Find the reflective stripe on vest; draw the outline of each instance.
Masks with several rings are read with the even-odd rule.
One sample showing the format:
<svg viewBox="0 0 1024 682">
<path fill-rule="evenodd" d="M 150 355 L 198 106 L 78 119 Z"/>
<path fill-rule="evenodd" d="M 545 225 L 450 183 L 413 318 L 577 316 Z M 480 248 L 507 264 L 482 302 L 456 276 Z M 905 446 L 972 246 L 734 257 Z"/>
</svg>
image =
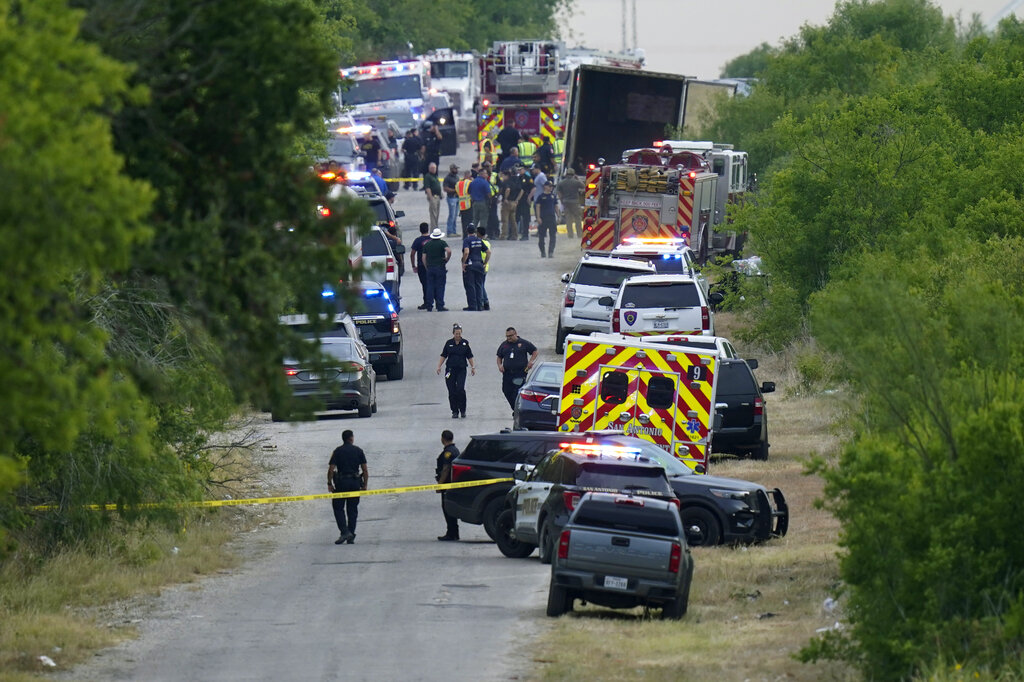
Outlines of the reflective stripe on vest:
<svg viewBox="0 0 1024 682">
<path fill-rule="evenodd" d="M 459 180 L 456 184 L 456 190 L 459 201 L 459 210 L 463 211 L 470 209 L 469 185 L 472 179 L 464 179 Z"/>
</svg>

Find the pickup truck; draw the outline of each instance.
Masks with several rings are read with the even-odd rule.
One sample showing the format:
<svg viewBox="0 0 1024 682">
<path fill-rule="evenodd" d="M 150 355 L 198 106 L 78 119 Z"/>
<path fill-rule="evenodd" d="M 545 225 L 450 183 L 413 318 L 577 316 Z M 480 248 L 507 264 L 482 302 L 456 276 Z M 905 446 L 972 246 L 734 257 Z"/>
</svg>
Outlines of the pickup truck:
<svg viewBox="0 0 1024 682">
<path fill-rule="evenodd" d="M 693 562 L 676 505 L 671 501 L 627 494 L 590 492 L 583 495 L 560 536 L 553 561 L 546 613 L 553 618 L 573 609 L 574 599 L 612 608 L 631 608 L 642 605 L 660 607 L 664 619 L 680 619 L 686 614 L 693 569 Z"/>
</svg>

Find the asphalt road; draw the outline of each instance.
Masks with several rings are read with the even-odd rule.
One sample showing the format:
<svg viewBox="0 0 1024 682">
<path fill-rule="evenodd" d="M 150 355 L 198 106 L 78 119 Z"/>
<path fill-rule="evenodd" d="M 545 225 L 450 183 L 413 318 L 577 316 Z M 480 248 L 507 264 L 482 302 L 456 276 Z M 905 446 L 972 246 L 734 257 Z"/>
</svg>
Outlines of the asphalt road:
<svg viewBox="0 0 1024 682">
<path fill-rule="evenodd" d="M 240 569 L 193 585 L 165 590 L 138 624 L 140 638 L 100 653 L 92 662 L 67 673 L 74 679 L 131 680 L 499 680 L 520 678 L 532 665 L 527 646 L 547 628 L 544 609 L 549 571 L 534 557 L 524 560 L 505 559 L 479 526 L 463 525 L 459 544 L 435 541 L 445 529 L 437 493 L 419 493 L 369 497 L 361 502 L 356 544 L 339 546 L 329 501 L 297 502 L 278 507 L 281 522 L 238 539 L 239 550 L 251 559 Z M 345 412 L 304 423 L 274 424 L 264 414 L 262 426 L 274 447 L 269 456 L 279 469 L 276 492 L 286 495 L 326 492 L 326 464 L 344 429 L 354 429 L 356 443 L 367 452 L 371 489 L 431 483 L 442 429 L 452 429 L 461 448 L 473 433 L 489 433 L 511 425 L 511 412 L 501 393 L 494 354 L 509 324 L 541 349 L 540 359 L 554 359 L 554 329 L 562 286 L 558 278 L 575 264 L 580 250 L 562 236 L 554 259 L 540 258 L 536 242 L 491 241 L 494 253 L 487 283 L 491 311 L 463 312 L 465 296 L 457 263 L 450 263 L 446 313 L 417 311 L 419 283 L 408 268 L 403 284 L 404 304 L 401 320 L 405 337 L 405 379 L 378 382 L 378 413 L 367 419 Z M 478 375 L 467 378 L 468 418 L 451 420 L 443 378 L 435 373 L 439 353 L 455 321 L 461 324 L 477 358 Z M 405 242 L 410 245 L 427 213 L 423 193 L 402 191 L 397 200 Z M 468 145 L 464 145 L 459 165 L 466 166 Z"/>
</svg>

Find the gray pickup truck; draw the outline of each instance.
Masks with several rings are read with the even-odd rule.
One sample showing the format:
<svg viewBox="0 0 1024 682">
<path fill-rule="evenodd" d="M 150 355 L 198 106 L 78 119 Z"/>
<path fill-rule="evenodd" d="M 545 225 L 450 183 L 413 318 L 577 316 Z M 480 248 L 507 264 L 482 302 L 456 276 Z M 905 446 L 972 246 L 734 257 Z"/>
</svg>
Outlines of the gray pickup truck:
<svg viewBox="0 0 1024 682">
<path fill-rule="evenodd" d="M 670 501 L 621 493 L 590 492 L 583 495 L 560 536 L 553 560 L 546 615 L 556 617 L 572 610 L 574 599 L 612 608 L 632 608 L 640 605 L 661 607 L 663 618 L 678 619 L 686 614 L 693 569 L 693 562 L 676 505 Z"/>
</svg>

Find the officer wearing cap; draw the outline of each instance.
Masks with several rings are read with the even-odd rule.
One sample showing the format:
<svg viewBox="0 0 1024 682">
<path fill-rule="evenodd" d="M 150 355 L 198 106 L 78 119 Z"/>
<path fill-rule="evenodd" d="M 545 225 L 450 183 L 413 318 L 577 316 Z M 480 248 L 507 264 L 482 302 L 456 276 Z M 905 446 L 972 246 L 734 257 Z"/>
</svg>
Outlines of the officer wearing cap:
<svg viewBox="0 0 1024 682">
<path fill-rule="evenodd" d="M 453 335 L 451 339 L 447 340 L 441 352 L 436 374 L 441 374 L 442 364 L 446 368 L 445 377 L 450 408 L 452 412 L 452 418 L 466 417 L 466 409 L 467 401 L 465 387 L 467 363 L 473 375 L 475 375 L 475 366 L 474 357 L 469 342 L 462 337 L 462 326 L 456 322 L 453 326 Z"/>
</svg>

